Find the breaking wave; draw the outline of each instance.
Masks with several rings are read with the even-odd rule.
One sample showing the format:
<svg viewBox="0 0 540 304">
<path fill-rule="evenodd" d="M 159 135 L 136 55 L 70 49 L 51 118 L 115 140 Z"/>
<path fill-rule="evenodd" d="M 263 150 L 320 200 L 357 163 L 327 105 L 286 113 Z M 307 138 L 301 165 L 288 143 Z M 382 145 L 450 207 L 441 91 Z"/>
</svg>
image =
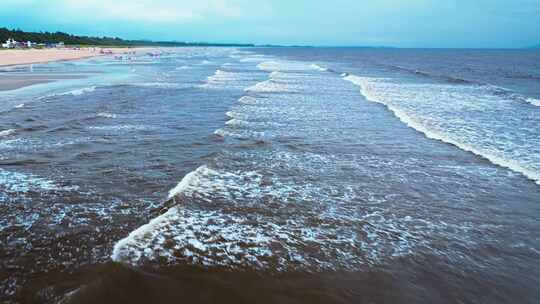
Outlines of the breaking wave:
<svg viewBox="0 0 540 304">
<path fill-rule="evenodd" d="M 4 130 L 0 131 L 0 137 L 6 137 L 12 135 L 16 133 L 16 130 L 14 129 L 6 129 L 8 130 Z"/>
<path fill-rule="evenodd" d="M 107 118 L 116 118 L 117 116 L 116 114 L 112 113 L 105 112 L 101 112 L 97 114 L 98 117 Z"/>
<path fill-rule="evenodd" d="M 49 98 L 59 96 L 64 96 L 69 95 L 74 96 L 78 96 L 89 93 L 93 92 L 96 90 L 96 86 L 88 86 L 90 87 L 81 88 L 68 91 L 59 93 L 55 93 L 49 94 L 41 98 Z"/>
<path fill-rule="evenodd" d="M 447 132 L 428 127 L 423 121 L 411 114 L 413 110 L 407 110 L 400 108 L 399 104 L 395 103 L 387 97 L 383 91 L 377 91 L 374 80 L 366 77 L 362 77 L 354 75 L 349 75 L 344 77 L 344 79 L 351 82 L 360 87 L 361 92 L 368 100 L 380 103 L 384 105 L 390 110 L 403 122 L 410 127 L 422 133 L 429 138 L 439 140 L 453 145 L 465 151 L 470 152 L 487 160 L 496 165 L 501 166 L 522 174 L 540 185 L 540 174 L 534 164 L 529 161 L 517 160 L 504 155 L 504 152 L 497 149 L 489 148 L 478 146 L 473 143 L 474 139 L 464 141 L 451 132 Z M 405 88 L 400 88 L 400 92 L 405 92 Z M 469 98 L 474 98 L 474 96 L 469 96 Z M 430 120 L 434 119 L 431 116 Z"/>
<path fill-rule="evenodd" d="M 145 82 L 141 83 L 130 83 L 129 86 L 142 87 L 158 88 L 163 89 L 181 89 L 185 88 L 189 86 L 188 84 L 177 83 L 165 82 Z"/>
<path fill-rule="evenodd" d="M 39 192 L 50 191 L 73 191 L 79 188 L 75 186 L 61 186 L 52 181 L 33 175 L 29 175 L 17 172 L 7 171 L 0 168 L 0 186 L 4 192 L 16 194 L 17 193 Z"/>
</svg>

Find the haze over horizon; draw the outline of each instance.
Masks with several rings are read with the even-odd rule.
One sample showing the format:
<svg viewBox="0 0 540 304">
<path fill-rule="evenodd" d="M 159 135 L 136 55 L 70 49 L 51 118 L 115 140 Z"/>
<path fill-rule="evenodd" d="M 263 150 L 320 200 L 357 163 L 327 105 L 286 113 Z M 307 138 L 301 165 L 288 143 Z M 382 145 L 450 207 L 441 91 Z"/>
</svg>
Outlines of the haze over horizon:
<svg viewBox="0 0 540 304">
<path fill-rule="evenodd" d="M 178 1 L 168 0 L 111 1 L 99 0 L 81 2 L 72 0 L 4 0 L 0 9 L 1 26 L 29 31 L 61 31 L 79 35 L 100 36 L 117 36 L 128 39 L 253 43 L 260 44 L 288 44 L 330 46 L 356 46 L 360 45 L 404 47 L 437 47 L 514 48 L 535 45 L 540 42 L 537 17 L 540 13 L 540 0 L 518 0 L 510 4 L 501 0 L 455 1 L 426 0 L 399 1 L 395 0 L 367 1 L 336 0 L 332 2 L 299 0 L 293 3 L 277 0 L 248 1 L 244 0 L 182 0 Z"/>
</svg>

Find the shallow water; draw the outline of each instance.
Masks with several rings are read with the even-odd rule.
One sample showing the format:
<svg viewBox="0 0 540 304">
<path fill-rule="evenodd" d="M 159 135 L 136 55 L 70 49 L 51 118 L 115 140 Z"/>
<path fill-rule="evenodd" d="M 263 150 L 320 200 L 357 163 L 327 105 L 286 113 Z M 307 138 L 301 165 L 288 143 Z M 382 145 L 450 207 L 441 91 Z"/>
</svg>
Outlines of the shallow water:
<svg viewBox="0 0 540 304">
<path fill-rule="evenodd" d="M 140 57 L 127 63 L 103 59 L 35 66 L 33 71 L 88 72 L 95 76 L 0 93 L 2 100 L 0 131 L 0 236 L 3 240 L 1 290 L 5 300 L 24 302 L 51 302 L 66 297 L 75 302 L 118 302 L 122 299 L 137 303 L 171 302 L 186 298 L 192 302 L 328 302 L 453 302 L 478 303 L 535 302 L 540 271 L 539 207 L 540 141 L 538 52 L 506 51 L 385 50 L 353 49 L 221 49 L 184 48 L 158 58 Z"/>
</svg>

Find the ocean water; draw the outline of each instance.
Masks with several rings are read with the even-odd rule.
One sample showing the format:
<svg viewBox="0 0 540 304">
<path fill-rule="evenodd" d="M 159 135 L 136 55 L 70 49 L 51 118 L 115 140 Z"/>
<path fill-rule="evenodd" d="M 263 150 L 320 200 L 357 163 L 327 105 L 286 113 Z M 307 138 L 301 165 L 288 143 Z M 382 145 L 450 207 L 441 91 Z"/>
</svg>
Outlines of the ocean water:
<svg viewBox="0 0 540 304">
<path fill-rule="evenodd" d="M 540 268 L 540 52 L 529 50 L 422 50 L 331 48 L 183 48 L 167 50 L 162 57 L 140 56 L 127 62 L 104 58 L 32 66 L 32 73 L 74 74 L 87 76 L 0 93 L 0 227 L 1 249 L 0 295 L 7 303 L 93 303 L 97 302 L 168 303 L 179 301 L 241 303 L 534 303 L 539 296 Z M 30 73 L 25 66 L 0 73 Z"/>
</svg>

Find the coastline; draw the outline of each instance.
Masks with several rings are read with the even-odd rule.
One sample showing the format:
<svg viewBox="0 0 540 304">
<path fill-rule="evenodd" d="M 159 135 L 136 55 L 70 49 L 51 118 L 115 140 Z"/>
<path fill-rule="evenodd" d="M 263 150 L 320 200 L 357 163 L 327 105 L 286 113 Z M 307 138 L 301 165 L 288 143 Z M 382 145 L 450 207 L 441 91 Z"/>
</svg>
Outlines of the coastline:
<svg viewBox="0 0 540 304">
<path fill-rule="evenodd" d="M 84 48 L 76 49 L 72 48 L 54 49 L 40 49 L 20 50 L 18 49 L 0 50 L 0 67 L 34 64 L 45 63 L 57 61 L 65 61 L 82 59 L 100 56 L 123 54 L 127 53 L 129 51 L 139 52 L 154 49 L 150 47 L 132 48 L 102 48 L 97 47 L 93 48 Z M 107 54 L 102 54 L 101 50 L 109 52 Z"/>
<path fill-rule="evenodd" d="M 4 73 L 7 71 L 1 71 L 1 68 L 30 65 L 35 64 L 43 64 L 52 62 L 78 60 L 95 57 L 125 54 L 129 52 L 139 53 L 156 49 L 156 47 L 120 48 L 104 48 L 96 47 L 94 48 L 83 48 L 77 49 L 73 48 L 53 49 L 41 49 L 19 50 L 21 49 L 0 50 L 0 74 L 3 74 L 0 78 L 0 91 L 7 91 L 21 88 L 36 84 L 50 82 L 70 77 L 64 77 L 57 75 L 38 75 L 31 73 Z"/>
</svg>

